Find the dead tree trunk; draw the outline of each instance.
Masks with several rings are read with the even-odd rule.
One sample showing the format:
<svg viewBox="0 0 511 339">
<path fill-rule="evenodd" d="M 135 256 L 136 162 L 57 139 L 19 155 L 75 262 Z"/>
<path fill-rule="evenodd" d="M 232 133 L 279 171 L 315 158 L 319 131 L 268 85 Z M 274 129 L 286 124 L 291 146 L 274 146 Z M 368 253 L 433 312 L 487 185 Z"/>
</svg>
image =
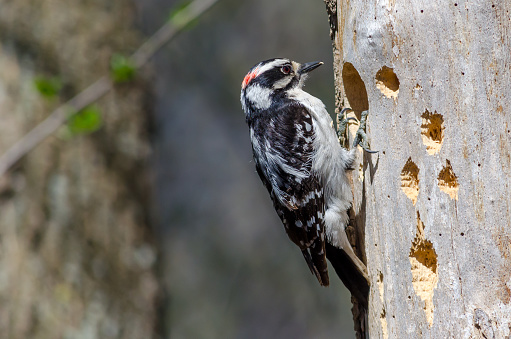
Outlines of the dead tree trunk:
<svg viewBox="0 0 511 339">
<path fill-rule="evenodd" d="M 357 118 L 363 110 L 369 109 L 367 130 L 371 149 L 380 151 L 377 155 L 359 153 L 357 166 L 352 173 L 354 196 L 354 223 L 359 235 L 359 248 L 366 258 L 371 279 L 369 330 L 370 338 L 508 338 L 511 333 L 511 101 L 511 26 L 509 1 L 394 1 L 338 0 L 326 1 L 332 30 L 337 100 L 337 109 L 352 107 Z"/>
</svg>

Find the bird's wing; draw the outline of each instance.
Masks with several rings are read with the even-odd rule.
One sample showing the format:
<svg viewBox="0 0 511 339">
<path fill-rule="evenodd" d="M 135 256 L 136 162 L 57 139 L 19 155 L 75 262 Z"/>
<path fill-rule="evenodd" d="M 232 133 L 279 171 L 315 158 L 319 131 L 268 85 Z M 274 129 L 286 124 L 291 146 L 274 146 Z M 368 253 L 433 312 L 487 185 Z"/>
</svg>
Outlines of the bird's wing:
<svg viewBox="0 0 511 339">
<path fill-rule="evenodd" d="M 312 170 L 314 133 L 312 117 L 306 108 L 298 104 L 289 104 L 281 106 L 276 115 L 265 117 L 270 120 L 260 124 L 255 122 L 251 127 L 254 157 L 257 171 L 263 182 L 270 193 L 276 210 L 284 225 L 289 238 L 300 248 L 309 267 L 321 284 L 325 286 L 329 284 L 325 251 L 324 200 L 322 187 L 317 176 Z M 269 126 L 262 130 L 262 126 Z"/>
</svg>

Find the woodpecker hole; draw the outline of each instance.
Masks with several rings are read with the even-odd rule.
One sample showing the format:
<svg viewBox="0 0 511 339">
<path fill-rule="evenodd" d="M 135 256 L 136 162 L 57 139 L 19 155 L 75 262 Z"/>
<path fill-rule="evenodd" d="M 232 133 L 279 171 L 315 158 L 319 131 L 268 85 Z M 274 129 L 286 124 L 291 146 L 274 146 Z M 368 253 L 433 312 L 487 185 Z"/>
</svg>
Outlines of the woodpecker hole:
<svg viewBox="0 0 511 339">
<path fill-rule="evenodd" d="M 348 102 L 345 103 L 347 107 L 351 107 L 357 114 L 357 118 L 360 118 L 360 112 L 364 111 L 369 109 L 368 98 L 366 88 L 364 83 L 358 72 L 354 66 L 348 62 L 343 63 L 342 75 L 342 79 L 344 91 L 346 98 Z"/>
<path fill-rule="evenodd" d="M 446 165 L 440 172 L 438 176 L 438 185 L 441 191 L 449 195 L 450 199 L 458 200 L 458 196 L 459 186 L 456 175 L 454 173 L 450 161 L 446 159 Z"/>
<path fill-rule="evenodd" d="M 418 211 L 417 213 L 417 228 L 416 235 L 412 243 L 409 256 L 409 260 L 411 265 L 412 283 L 415 293 L 419 296 L 424 303 L 424 309 L 429 326 L 431 327 L 433 323 L 434 307 L 433 300 L 434 290 L 436 287 L 438 282 L 437 265 L 437 255 L 432 243 L 425 238 L 424 229 L 424 225 L 420 218 Z"/>
<path fill-rule="evenodd" d="M 384 95 L 388 98 L 392 98 L 396 101 L 399 91 L 399 87 L 400 83 L 398 78 L 394 72 L 393 69 L 386 66 L 383 66 L 376 74 L 376 86 L 381 92 Z"/>
<path fill-rule="evenodd" d="M 422 116 L 421 134 L 423 142 L 429 155 L 437 154 L 440 150 L 443 142 L 444 132 L 444 124 L 443 115 L 436 113 L 430 113 L 427 109 Z"/>
<path fill-rule="evenodd" d="M 419 192 L 419 178 L 418 180 L 419 169 L 416 164 L 412 160 L 410 156 L 403 168 L 401 174 L 401 188 L 405 195 L 412 201 L 413 205 L 416 205 L 417 199 Z"/>
</svg>

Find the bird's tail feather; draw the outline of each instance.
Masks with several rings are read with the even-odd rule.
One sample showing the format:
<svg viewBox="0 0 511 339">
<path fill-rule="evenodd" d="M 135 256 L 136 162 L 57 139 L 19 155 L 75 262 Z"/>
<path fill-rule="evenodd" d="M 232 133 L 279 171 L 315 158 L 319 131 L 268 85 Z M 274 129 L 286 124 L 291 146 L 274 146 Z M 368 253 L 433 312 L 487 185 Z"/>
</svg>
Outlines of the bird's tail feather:
<svg viewBox="0 0 511 339">
<path fill-rule="evenodd" d="M 367 309 L 369 292 L 369 284 L 365 276 L 362 274 L 357 266 L 346 252 L 342 249 L 336 247 L 326 242 L 326 255 L 328 260 L 329 260 L 335 271 L 344 284 L 355 298 Z"/>
<path fill-rule="evenodd" d="M 301 251 L 313 275 L 315 275 L 319 282 L 323 286 L 329 286 L 329 279 L 328 272 L 327 263 L 325 259 L 325 254 L 324 250 L 317 252 L 312 246 L 310 249 L 310 254 L 308 248 Z"/>
<path fill-rule="evenodd" d="M 336 247 L 326 242 L 326 255 L 337 274 L 341 280 L 351 293 L 352 297 L 355 301 L 352 300 L 354 308 L 353 312 L 355 323 L 355 329 L 357 333 L 357 339 L 368 339 L 369 332 L 368 325 L 368 300 L 370 287 L 366 276 L 360 269 L 360 268 L 344 250 Z"/>
</svg>

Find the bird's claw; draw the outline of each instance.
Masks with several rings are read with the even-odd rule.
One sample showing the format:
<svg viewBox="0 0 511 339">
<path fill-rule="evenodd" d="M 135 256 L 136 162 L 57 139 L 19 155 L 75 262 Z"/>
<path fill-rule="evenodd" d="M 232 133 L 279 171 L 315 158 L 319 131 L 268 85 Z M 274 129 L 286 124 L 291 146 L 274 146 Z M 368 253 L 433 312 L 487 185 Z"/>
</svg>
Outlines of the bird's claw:
<svg viewBox="0 0 511 339">
<path fill-rule="evenodd" d="M 374 151 L 369 149 L 366 132 L 365 133 L 367 116 L 369 112 L 366 110 L 361 113 L 361 115 L 360 124 L 355 136 L 353 143 L 353 148 L 357 147 L 358 146 L 362 147 L 367 153 L 378 153 L 378 151 Z"/>
<path fill-rule="evenodd" d="M 349 120 L 353 120 L 356 121 L 356 119 L 352 117 L 347 117 L 345 116 L 345 112 L 352 110 L 351 108 L 345 108 L 341 110 L 341 111 L 338 115 L 338 123 L 337 134 L 340 141 L 342 145 L 344 145 L 346 140 L 346 132 Z"/>
</svg>

